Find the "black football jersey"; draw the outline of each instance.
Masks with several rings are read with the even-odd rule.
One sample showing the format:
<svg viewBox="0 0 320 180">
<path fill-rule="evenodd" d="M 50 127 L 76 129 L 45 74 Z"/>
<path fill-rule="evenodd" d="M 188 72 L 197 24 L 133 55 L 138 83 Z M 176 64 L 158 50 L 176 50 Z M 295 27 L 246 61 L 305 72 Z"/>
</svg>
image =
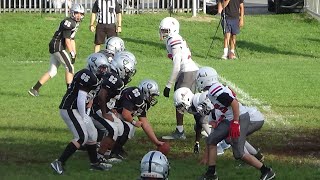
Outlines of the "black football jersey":
<svg viewBox="0 0 320 180">
<path fill-rule="evenodd" d="M 77 22 L 73 19 L 70 17 L 68 17 L 61 21 L 57 30 L 54 34 L 49 44 L 49 52 L 52 53 L 58 52 L 66 49 L 66 45 L 65 40 L 66 38 L 73 39 L 74 39 L 77 31 L 78 30 L 79 22 Z"/>
<path fill-rule="evenodd" d="M 150 108 L 150 104 L 146 102 L 143 98 L 143 95 L 139 88 L 135 87 L 128 87 L 122 91 L 120 99 L 116 104 L 117 111 L 121 114 L 123 109 L 124 108 L 132 112 L 132 116 L 142 117 L 146 117 L 146 114 L 149 108 Z"/>
<path fill-rule="evenodd" d="M 81 69 L 83 70 L 78 71 L 75 75 L 72 82 L 66 92 L 59 107 L 61 109 L 77 109 L 77 99 L 79 90 L 83 90 L 89 93 L 90 91 L 94 91 L 98 89 L 101 82 L 90 70 L 86 69 Z"/>
<path fill-rule="evenodd" d="M 120 95 L 121 91 L 124 87 L 124 83 L 118 75 L 114 73 L 110 72 L 108 73 L 106 73 L 102 78 L 102 82 L 100 88 L 100 90 L 103 89 L 107 90 L 108 94 L 108 96 L 106 100 L 107 104 L 107 109 L 111 110 L 110 107 L 112 106 L 108 106 L 108 103 L 115 103 L 115 97 L 118 95 Z M 100 109 L 99 101 L 97 95 L 94 99 L 93 104 L 93 111 L 95 112 Z"/>
</svg>

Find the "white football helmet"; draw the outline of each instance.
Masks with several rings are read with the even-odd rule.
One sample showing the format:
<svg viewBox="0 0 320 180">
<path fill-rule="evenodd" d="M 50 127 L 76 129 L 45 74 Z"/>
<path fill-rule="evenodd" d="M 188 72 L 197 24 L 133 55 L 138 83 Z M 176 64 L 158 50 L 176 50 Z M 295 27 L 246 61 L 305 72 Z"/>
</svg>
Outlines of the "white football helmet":
<svg viewBox="0 0 320 180">
<path fill-rule="evenodd" d="M 195 107 L 197 111 L 201 116 L 205 116 L 209 114 L 210 112 L 214 107 L 209 98 L 207 97 L 208 91 L 205 91 L 201 93 L 196 93 L 193 98 L 193 104 Z"/>
<path fill-rule="evenodd" d="M 98 76 L 105 74 L 107 70 L 108 64 L 106 57 L 101 53 L 92 53 L 87 59 L 88 66 L 87 66 L 89 70 L 93 73 Z"/>
<path fill-rule="evenodd" d="M 184 112 L 188 111 L 192 104 L 192 100 L 194 96 L 194 95 L 190 89 L 185 87 L 182 87 L 178 89 L 174 92 L 174 98 L 173 96 L 174 101 L 174 105 L 179 113 L 184 114 Z"/>
<path fill-rule="evenodd" d="M 160 36 L 160 40 L 166 39 L 167 37 L 172 36 L 176 34 L 179 34 L 179 27 L 180 27 L 179 23 L 175 18 L 171 17 L 166 17 L 160 22 L 159 31 Z"/>
<path fill-rule="evenodd" d="M 218 82 L 218 75 L 215 69 L 214 69 L 210 67 L 201 67 L 198 71 L 196 77 L 196 79 L 197 87 L 200 92 L 203 91 L 207 87 L 209 87 Z"/>
<path fill-rule="evenodd" d="M 126 84 L 131 81 L 131 78 L 135 75 L 136 71 L 136 62 L 135 57 L 129 56 L 125 54 L 116 54 L 114 57 L 114 58 L 111 63 L 111 69 L 115 71 L 120 77 L 124 82 Z"/>
<path fill-rule="evenodd" d="M 151 151 L 144 155 L 144 156 L 141 161 L 140 166 L 140 172 L 141 172 L 140 176 L 142 180 L 144 179 L 151 178 L 159 179 L 168 180 L 168 179 L 170 168 L 169 162 L 165 155 L 163 154 L 159 151 Z"/>
<path fill-rule="evenodd" d="M 77 3 L 73 4 L 70 10 L 71 18 L 77 21 L 78 22 L 83 20 L 85 11 L 84 6 L 83 8 L 82 4 L 78 4 Z M 80 19 L 79 19 L 75 17 L 75 13 L 80 13 L 81 15 Z"/>
<path fill-rule="evenodd" d="M 153 106 L 158 102 L 156 98 L 160 94 L 159 89 L 159 87 L 156 81 L 149 79 L 145 79 L 140 82 L 138 87 L 142 92 L 145 100 L 150 103 L 151 106 Z"/>
<path fill-rule="evenodd" d="M 105 43 L 105 47 L 107 52 L 114 55 L 118 52 L 124 51 L 125 49 L 124 41 L 121 38 L 117 37 L 111 37 L 107 39 L 106 39 Z"/>
</svg>

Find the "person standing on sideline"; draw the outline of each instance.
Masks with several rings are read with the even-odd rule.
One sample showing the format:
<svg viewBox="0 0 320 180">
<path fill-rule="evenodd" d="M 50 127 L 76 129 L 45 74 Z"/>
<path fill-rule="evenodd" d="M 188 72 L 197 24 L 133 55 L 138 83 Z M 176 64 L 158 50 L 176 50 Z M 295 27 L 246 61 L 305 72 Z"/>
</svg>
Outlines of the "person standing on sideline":
<svg viewBox="0 0 320 180">
<path fill-rule="evenodd" d="M 174 84 L 174 91 L 181 87 L 186 87 L 190 89 L 194 92 L 195 90 L 195 82 L 197 70 L 199 69 L 196 63 L 192 59 L 190 50 L 186 42 L 179 34 L 179 22 L 175 18 L 169 17 L 165 17 L 161 22 L 159 27 L 160 39 L 164 40 L 168 54 L 168 58 L 172 60 L 173 64 L 171 75 L 164 89 L 163 94 L 165 97 L 169 97 L 170 90 L 172 85 Z M 176 122 L 177 124 L 176 129 L 171 135 L 161 137 L 164 139 L 187 139 L 184 133 L 183 122 L 183 115 L 176 108 Z"/>
<path fill-rule="evenodd" d="M 105 39 L 114 36 L 118 36 L 117 32 L 118 33 L 121 33 L 122 15 L 121 16 L 120 6 L 117 0 L 96 0 L 93 6 L 92 11 L 90 23 L 90 27 L 89 28 L 91 32 L 95 31 L 94 48 L 94 52 L 99 52 L 100 50 L 100 45 L 105 43 Z M 95 25 L 94 21 L 97 21 L 96 27 Z"/>
<path fill-rule="evenodd" d="M 244 5 L 243 0 L 218 0 L 218 13 L 221 13 L 222 19 L 221 24 L 223 29 L 224 39 L 224 45 L 223 54 L 221 58 L 224 59 L 236 59 L 235 49 L 236 47 L 236 35 L 240 33 L 240 28 L 243 27 L 244 23 Z M 230 51 L 229 53 L 229 49 L 230 47 Z"/>
<path fill-rule="evenodd" d="M 60 22 L 58 30 L 54 34 L 52 39 L 49 44 L 50 60 L 49 70 L 46 72 L 28 92 L 32 96 L 36 97 L 39 96 L 39 90 L 48 80 L 52 78 L 57 74 L 57 70 L 61 63 L 65 66 L 65 80 L 68 87 L 72 81 L 74 72 L 74 68 L 73 64 L 75 63 L 76 55 L 76 48 L 75 37 L 78 27 L 80 23 L 84 17 L 84 7 L 80 4 L 74 4 L 71 8 L 70 17 L 66 18 Z M 70 55 L 69 57 L 66 49 L 69 51 Z"/>
</svg>

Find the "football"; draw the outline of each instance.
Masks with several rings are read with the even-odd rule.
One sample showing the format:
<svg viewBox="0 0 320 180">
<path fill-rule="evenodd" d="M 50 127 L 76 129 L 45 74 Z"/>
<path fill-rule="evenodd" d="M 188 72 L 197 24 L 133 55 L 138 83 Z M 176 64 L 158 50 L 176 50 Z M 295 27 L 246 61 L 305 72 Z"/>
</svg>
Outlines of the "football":
<svg viewBox="0 0 320 180">
<path fill-rule="evenodd" d="M 162 145 L 157 147 L 157 150 L 161 152 L 165 155 L 167 155 L 169 153 L 170 149 L 170 144 L 167 142 L 166 142 Z"/>
</svg>

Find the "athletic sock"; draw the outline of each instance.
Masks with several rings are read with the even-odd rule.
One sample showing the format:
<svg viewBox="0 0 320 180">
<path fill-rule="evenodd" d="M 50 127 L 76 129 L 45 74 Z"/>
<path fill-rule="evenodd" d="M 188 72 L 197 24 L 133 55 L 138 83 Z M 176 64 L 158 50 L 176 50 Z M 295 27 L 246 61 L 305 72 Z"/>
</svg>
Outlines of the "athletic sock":
<svg viewBox="0 0 320 180">
<path fill-rule="evenodd" d="M 208 166 L 208 170 L 207 170 L 206 174 L 213 174 L 211 175 L 215 174 L 215 170 L 216 166 L 214 165 L 210 166 Z"/>
<path fill-rule="evenodd" d="M 64 151 L 61 156 L 60 156 L 58 160 L 64 164 L 67 160 L 78 148 L 77 148 L 71 141 L 66 147 Z"/>
<path fill-rule="evenodd" d="M 38 80 L 37 82 L 33 87 L 33 89 L 39 91 L 39 90 L 42 85 Z"/>
<path fill-rule="evenodd" d="M 223 52 L 224 50 L 224 55 L 227 56 L 228 54 L 228 48 L 224 48 Z"/>
<path fill-rule="evenodd" d="M 181 133 L 182 133 L 184 129 L 183 126 L 184 125 L 180 125 L 176 126 L 177 130 Z"/>
<path fill-rule="evenodd" d="M 94 144 L 88 145 L 87 143 L 87 150 L 89 157 L 91 163 L 97 163 L 98 161 L 97 155 L 96 144 Z"/>
</svg>

